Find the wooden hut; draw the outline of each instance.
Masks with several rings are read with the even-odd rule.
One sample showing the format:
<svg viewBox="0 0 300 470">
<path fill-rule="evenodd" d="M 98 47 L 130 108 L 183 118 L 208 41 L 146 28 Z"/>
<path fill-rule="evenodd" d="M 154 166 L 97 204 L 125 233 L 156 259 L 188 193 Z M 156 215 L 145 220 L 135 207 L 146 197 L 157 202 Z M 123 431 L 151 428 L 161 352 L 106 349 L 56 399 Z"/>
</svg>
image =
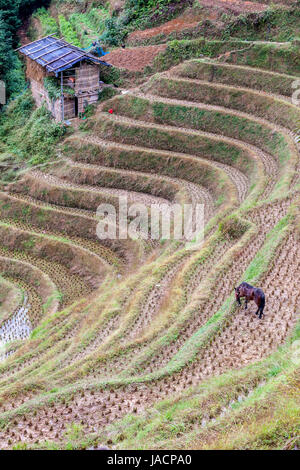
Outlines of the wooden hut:
<svg viewBox="0 0 300 470">
<path fill-rule="evenodd" d="M 32 93 L 37 106 L 41 106 L 44 102 L 57 121 L 62 121 L 76 117 L 80 113 L 82 113 L 87 105 L 95 103 L 98 99 L 99 93 L 101 91 L 100 72 L 100 66 L 111 66 L 108 63 L 79 48 L 68 43 L 62 39 L 55 38 L 53 34 L 18 48 L 18 51 L 26 57 L 26 75 L 31 84 Z"/>
</svg>

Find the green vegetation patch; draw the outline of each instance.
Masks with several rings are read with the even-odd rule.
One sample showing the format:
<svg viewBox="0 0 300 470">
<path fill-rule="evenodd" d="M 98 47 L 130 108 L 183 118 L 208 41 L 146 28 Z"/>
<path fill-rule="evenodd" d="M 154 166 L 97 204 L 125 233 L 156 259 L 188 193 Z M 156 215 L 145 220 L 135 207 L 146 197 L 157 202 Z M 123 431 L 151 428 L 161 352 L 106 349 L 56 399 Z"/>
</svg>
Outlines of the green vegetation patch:
<svg viewBox="0 0 300 470">
<path fill-rule="evenodd" d="M 296 151 L 291 144 L 289 137 L 267 125 L 253 120 L 236 115 L 231 115 L 230 112 L 209 110 L 181 104 L 176 104 L 161 102 L 158 96 L 156 101 L 150 101 L 145 98 L 135 97 L 129 95 L 117 97 L 105 105 L 104 110 L 113 107 L 115 113 L 136 119 L 140 119 L 145 121 L 185 128 L 189 127 L 196 130 L 200 130 L 238 139 L 242 142 L 247 142 L 258 147 L 274 156 L 275 160 L 279 160 L 280 165 L 287 162 Z M 239 154 L 233 146 L 233 151 L 229 157 L 230 163 L 237 165 L 245 171 L 250 174 L 253 169 L 250 158 L 245 154 L 242 159 L 241 152 Z M 145 87 L 145 91 L 152 90 L 159 94 L 161 90 L 164 95 L 169 95 L 168 81 L 161 78 L 153 77 Z M 180 89 L 176 89 L 172 88 L 172 95 L 176 96 L 176 92 L 180 93 Z M 214 159 L 221 159 L 220 154 L 215 153 Z M 226 159 L 221 161 L 226 164 Z"/>
<path fill-rule="evenodd" d="M 190 0 L 151 0 L 147 1 L 143 0 L 126 0 L 124 8 L 120 14 L 114 13 L 111 17 L 106 20 L 105 26 L 105 30 L 101 38 L 106 44 L 118 46 L 123 43 L 128 34 L 129 33 L 135 30 L 149 28 L 162 23 L 181 13 L 184 7 L 190 4 Z"/>
<path fill-rule="evenodd" d="M 227 107 L 230 102 L 230 109 L 252 114 L 288 128 L 294 130 L 300 118 L 300 110 L 293 104 L 272 96 L 264 95 L 248 89 L 241 90 L 231 86 L 186 80 L 158 77 L 153 79 L 141 88 L 145 91 L 153 94 L 170 98 L 202 103 L 217 106 Z"/>
<path fill-rule="evenodd" d="M 52 34 L 57 34 L 59 33 L 59 29 L 58 24 L 55 18 L 52 17 L 50 13 L 47 9 L 43 7 L 38 9 L 37 10 L 33 15 L 33 18 L 35 18 L 39 20 L 41 24 L 43 36 L 46 36 Z"/>
<path fill-rule="evenodd" d="M 220 140 L 207 137 L 196 134 L 191 134 L 170 129 L 165 129 L 157 127 L 148 127 L 142 123 L 133 123 L 117 122 L 101 114 L 101 119 L 95 123 L 95 128 L 94 132 L 105 139 L 111 139 L 123 143 L 134 145 L 142 145 L 146 147 L 152 148 L 155 141 L 155 149 L 184 153 L 210 159 L 216 159 L 223 163 L 236 162 L 240 159 L 241 161 L 245 160 L 244 151 L 238 147 Z"/>
<path fill-rule="evenodd" d="M 78 39 L 76 31 L 73 29 L 72 25 L 63 15 L 59 15 L 58 19 L 59 21 L 59 27 L 61 35 L 63 36 L 66 41 L 78 47 L 82 47 L 81 41 Z"/>
<path fill-rule="evenodd" d="M 255 69 L 248 67 L 219 63 L 202 59 L 196 59 L 184 63 L 173 69 L 172 73 L 180 77 L 207 81 L 213 83 L 220 83 L 235 86 L 233 85 L 284 95 L 290 97 L 293 91 L 293 82 L 298 78 L 295 76 L 291 76 L 283 74 Z"/>
<path fill-rule="evenodd" d="M 28 91 L 12 102 L 6 109 L 5 113 L 0 114 L 0 136 L 3 145 L 3 149 L 9 157 L 7 161 L 8 165 L 12 165 L 17 168 L 25 165 L 37 165 L 45 163 L 56 156 L 56 151 L 55 146 L 66 131 L 64 126 L 54 121 L 49 111 L 44 106 L 34 110 L 33 101 L 30 92 Z"/>
<path fill-rule="evenodd" d="M 296 44 L 290 43 L 283 44 L 269 43 L 253 43 L 241 40 L 210 40 L 202 38 L 191 40 L 176 40 L 168 42 L 166 49 L 155 57 L 152 68 L 156 71 L 163 71 L 188 59 L 197 58 L 204 56 L 214 58 L 234 50 L 231 54 L 227 54 L 225 58 L 227 62 L 261 68 L 267 70 L 300 76 L 300 57 L 299 48 Z"/>
<path fill-rule="evenodd" d="M 44 86 L 48 93 L 50 99 L 55 101 L 61 97 L 61 86 L 59 80 L 55 77 L 51 77 L 49 76 L 44 78 Z M 67 95 L 73 96 L 75 94 L 75 90 L 72 88 L 68 86 L 64 86 L 63 89 L 63 93 Z"/>
</svg>

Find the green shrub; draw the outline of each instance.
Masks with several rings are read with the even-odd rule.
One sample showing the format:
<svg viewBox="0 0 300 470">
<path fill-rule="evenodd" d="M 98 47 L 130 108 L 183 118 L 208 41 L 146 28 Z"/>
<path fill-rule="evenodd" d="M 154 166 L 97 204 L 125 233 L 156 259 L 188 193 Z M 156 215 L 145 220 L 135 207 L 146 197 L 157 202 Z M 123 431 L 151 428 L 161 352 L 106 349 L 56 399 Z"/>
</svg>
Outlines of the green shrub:
<svg viewBox="0 0 300 470">
<path fill-rule="evenodd" d="M 40 8 L 34 13 L 33 17 L 38 19 L 42 25 L 43 35 L 44 36 L 55 33 L 56 34 L 58 34 L 59 28 L 57 22 L 43 6 L 42 8 Z"/>
<path fill-rule="evenodd" d="M 76 33 L 71 24 L 63 15 L 59 15 L 59 25 L 60 31 L 65 40 L 75 46 L 80 47 L 82 46 L 81 43 L 78 38 Z"/>
<path fill-rule="evenodd" d="M 109 45 L 117 46 L 121 44 L 124 40 L 128 33 L 128 29 L 126 28 L 126 24 L 122 16 L 120 17 L 108 18 L 105 23 L 105 32 L 101 35 L 100 40 Z"/>
<path fill-rule="evenodd" d="M 33 112 L 24 128 L 21 129 L 18 138 L 18 144 L 22 154 L 23 159 L 28 160 L 29 164 L 34 165 L 40 164 L 45 162 L 55 155 L 55 145 L 65 132 L 65 128 L 54 121 L 49 111 L 44 107 L 42 107 L 37 109 Z"/>
<path fill-rule="evenodd" d="M 44 80 L 44 86 L 48 93 L 50 99 L 52 100 L 56 100 L 60 98 L 61 94 L 61 87 L 60 83 L 58 79 L 54 77 L 45 77 Z M 63 89 L 64 94 L 74 95 L 75 93 L 74 89 L 68 86 L 64 86 Z"/>
<path fill-rule="evenodd" d="M 105 101 L 115 96 L 120 93 L 116 88 L 111 87 L 109 88 L 104 88 L 99 95 L 99 100 L 100 102 Z"/>
<path fill-rule="evenodd" d="M 10 157 L 12 163 L 25 162 L 29 165 L 35 165 L 44 163 L 55 156 L 55 145 L 65 132 L 65 127 L 54 121 L 49 111 L 44 107 L 39 108 L 34 110 L 34 104 L 30 92 L 28 91 L 8 105 L 5 112 L 0 117 L 0 139 L 3 144 L 3 149 Z M 10 169 L 5 176 L 1 175 L 1 179 L 10 180 L 14 177 Z"/>
<path fill-rule="evenodd" d="M 108 11 L 103 8 L 92 8 L 91 10 L 85 13 L 72 13 L 69 18 L 69 21 L 71 25 L 76 32 L 78 37 L 83 47 L 89 47 L 92 43 L 98 36 L 104 32 L 105 28 L 106 21 L 109 17 Z"/>
<path fill-rule="evenodd" d="M 235 215 L 231 215 L 224 219 L 219 225 L 219 230 L 223 236 L 224 238 L 231 239 L 239 239 L 246 231 L 249 227 L 249 224 Z"/>
</svg>

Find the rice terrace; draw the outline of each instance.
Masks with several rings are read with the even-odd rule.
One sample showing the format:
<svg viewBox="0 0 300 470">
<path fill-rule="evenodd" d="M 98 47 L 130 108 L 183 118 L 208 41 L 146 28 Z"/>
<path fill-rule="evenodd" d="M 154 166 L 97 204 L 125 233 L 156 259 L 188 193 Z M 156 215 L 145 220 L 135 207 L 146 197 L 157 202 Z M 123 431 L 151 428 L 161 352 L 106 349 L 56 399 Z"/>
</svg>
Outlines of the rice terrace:
<svg viewBox="0 0 300 470">
<path fill-rule="evenodd" d="M 300 450 L 300 2 L 296 0 L 133 0 L 18 0 L 0 2 L 0 450 L 71 450 L 75 449 L 152 450 L 231 450 Z M 187 207 L 199 217 L 188 225 L 192 235 L 174 236 L 188 226 Z"/>
</svg>

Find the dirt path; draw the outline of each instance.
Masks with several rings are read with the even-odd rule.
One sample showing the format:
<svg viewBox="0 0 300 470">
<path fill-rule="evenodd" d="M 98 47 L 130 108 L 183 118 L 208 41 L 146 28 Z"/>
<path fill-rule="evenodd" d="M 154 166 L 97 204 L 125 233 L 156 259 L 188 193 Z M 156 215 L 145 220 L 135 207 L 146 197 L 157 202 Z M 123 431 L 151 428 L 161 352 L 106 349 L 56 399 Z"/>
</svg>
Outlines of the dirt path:
<svg viewBox="0 0 300 470">
<path fill-rule="evenodd" d="M 114 50 L 105 56 L 105 60 L 109 63 L 117 67 L 123 68 L 134 72 L 138 71 L 142 71 L 146 66 L 151 65 L 155 57 L 165 49 L 167 45 L 157 45 L 153 46 L 137 47 L 131 48 L 127 48 L 123 49 L 121 48 Z"/>
<path fill-rule="evenodd" d="M 261 2 L 248 1 L 242 0 L 201 0 L 201 4 L 204 6 L 213 7 L 224 9 L 237 14 L 247 13 L 254 12 L 258 12 L 266 10 L 268 7 L 267 1 L 265 4 Z"/>
<path fill-rule="evenodd" d="M 201 6 L 206 8 L 202 11 L 197 11 L 197 9 L 190 11 L 188 10 L 183 14 L 159 26 L 134 32 L 128 35 L 128 42 L 138 40 L 138 41 L 151 38 L 155 36 L 162 35 L 166 36 L 172 33 L 195 28 L 204 19 L 212 21 L 216 21 L 223 13 L 240 15 L 244 13 L 259 12 L 265 11 L 268 7 L 268 5 L 263 3 L 256 3 L 251 1 L 231 0 L 201 0 Z"/>
<path fill-rule="evenodd" d="M 22 25 L 17 32 L 18 38 L 19 36 L 20 44 L 23 46 L 30 43 L 31 41 L 28 36 L 27 33 L 29 28 L 30 22 L 30 18 L 23 19 L 22 24 Z"/>
</svg>

